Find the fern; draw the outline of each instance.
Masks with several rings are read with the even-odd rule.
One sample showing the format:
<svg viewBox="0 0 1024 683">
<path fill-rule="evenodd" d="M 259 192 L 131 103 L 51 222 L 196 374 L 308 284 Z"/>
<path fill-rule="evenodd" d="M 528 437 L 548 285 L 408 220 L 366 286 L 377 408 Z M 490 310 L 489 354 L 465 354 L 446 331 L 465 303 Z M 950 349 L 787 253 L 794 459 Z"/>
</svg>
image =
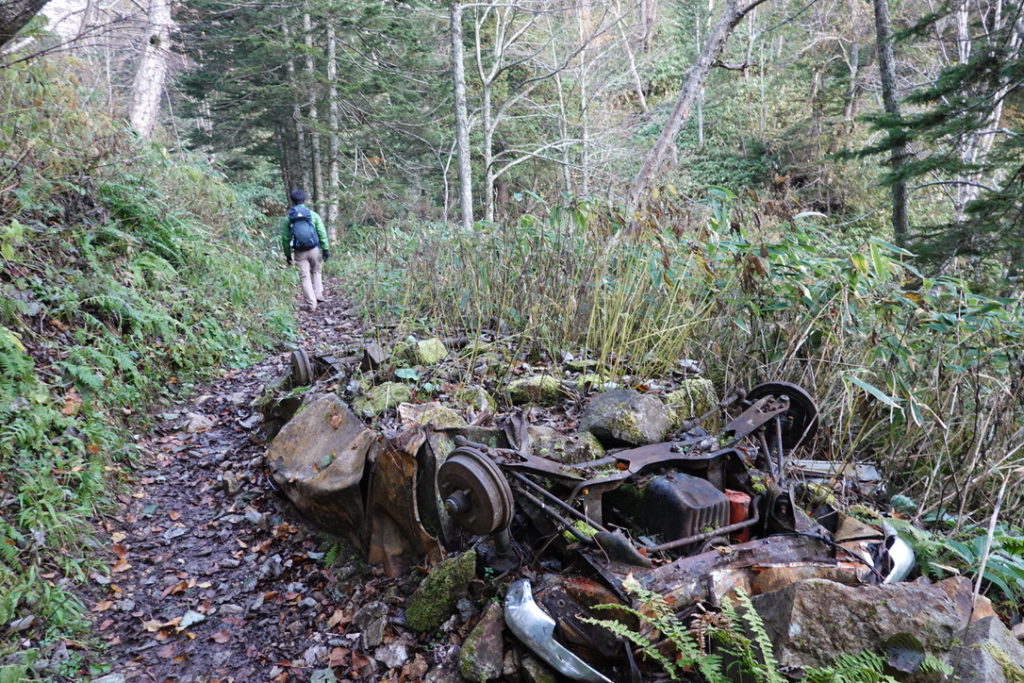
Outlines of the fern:
<svg viewBox="0 0 1024 683">
<path fill-rule="evenodd" d="M 805 683 L 899 683 L 893 678 L 885 674 L 884 669 L 885 661 L 881 656 L 869 651 L 864 651 L 857 653 L 839 655 L 830 667 L 812 668 L 806 670 Z"/>
</svg>

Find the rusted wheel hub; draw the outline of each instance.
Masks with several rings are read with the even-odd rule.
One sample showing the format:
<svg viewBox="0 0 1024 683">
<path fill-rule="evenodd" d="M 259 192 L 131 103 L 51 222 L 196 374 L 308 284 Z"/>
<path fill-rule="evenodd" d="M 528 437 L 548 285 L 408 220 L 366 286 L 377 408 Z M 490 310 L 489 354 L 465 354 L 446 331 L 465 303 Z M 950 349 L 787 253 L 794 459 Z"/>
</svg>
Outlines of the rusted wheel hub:
<svg viewBox="0 0 1024 683">
<path fill-rule="evenodd" d="M 308 356 L 302 348 L 298 348 L 291 352 L 291 377 L 293 386 L 307 386 L 311 384 L 313 379 L 313 373 L 311 364 Z"/>
<path fill-rule="evenodd" d="M 512 492 L 506 479 L 496 464 L 484 454 L 476 449 L 463 447 L 454 450 L 438 471 L 437 487 L 446 510 L 454 521 L 471 533 L 481 535 L 491 534 L 505 529 L 511 521 L 513 512 Z"/>
</svg>

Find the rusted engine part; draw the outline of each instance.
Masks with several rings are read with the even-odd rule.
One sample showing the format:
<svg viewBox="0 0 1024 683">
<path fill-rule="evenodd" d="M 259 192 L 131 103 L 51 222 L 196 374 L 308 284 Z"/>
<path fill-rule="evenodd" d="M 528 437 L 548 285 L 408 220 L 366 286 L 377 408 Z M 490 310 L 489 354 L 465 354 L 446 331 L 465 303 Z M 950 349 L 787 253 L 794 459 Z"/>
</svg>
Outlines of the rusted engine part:
<svg viewBox="0 0 1024 683">
<path fill-rule="evenodd" d="M 339 359 L 331 355 L 319 355 L 311 357 L 302 347 L 292 350 L 290 357 L 290 378 L 292 387 L 308 386 L 313 384 L 316 380 L 325 375 L 342 373 L 345 365 L 357 361 L 358 357 L 353 356 Z"/>
<path fill-rule="evenodd" d="M 271 444 L 266 457 L 272 478 L 297 508 L 323 528 L 344 538 L 373 562 L 383 564 L 387 573 L 393 576 L 403 573 L 410 564 L 440 559 L 440 549 L 435 538 L 426 531 L 420 521 L 415 490 L 421 479 L 415 456 L 425 438 L 422 428 L 410 430 L 390 441 L 371 430 L 336 396 L 328 394 L 311 403 L 285 426 Z"/>
<path fill-rule="evenodd" d="M 771 382 L 757 385 L 746 396 L 745 402 L 749 407 L 726 426 L 724 433 L 733 439 L 726 445 L 734 446 L 746 438 L 755 436 L 760 448 L 763 463 L 774 480 L 782 481 L 786 470 L 785 455 L 787 450 L 792 450 L 812 437 L 816 431 L 818 411 L 815 403 L 808 393 L 799 386 L 784 382 Z"/>
</svg>

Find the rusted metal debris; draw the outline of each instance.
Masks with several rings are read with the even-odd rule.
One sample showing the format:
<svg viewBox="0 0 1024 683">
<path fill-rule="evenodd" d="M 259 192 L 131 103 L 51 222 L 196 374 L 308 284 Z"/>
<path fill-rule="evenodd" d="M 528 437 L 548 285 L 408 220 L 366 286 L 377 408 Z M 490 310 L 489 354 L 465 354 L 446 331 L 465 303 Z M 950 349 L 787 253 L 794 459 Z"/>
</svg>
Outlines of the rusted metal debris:
<svg viewBox="0 0 1024 683">
<path fill-rule="evenodd" d="M 537 594 L 559 597 L 549 604 L 579 604 L 567 598 L 584 575 L 597 579 L 607 599 L 629 600 L 622 587 L 627 575 L 681 607 L 699 603 L 713 606 L 740 589 L 754 596 L 806 578 L 825 578 L 851 585 L 903 579 L 913 566 L 912 551 L 887 528 L 859 523 L 821 500 L 806 513 L 798 501 L 807 475 L 819 482 L 847 473 L 792 458 L 793 451 L 809 442 L 817 426 L 817 409 L 811 397 L 799 386 L 778 382 L 735 393 L 720 405 L 737 412 L 721 435 L 711 435 L 699 425 L 707 415 L 689 420 L 671 441 L 621 450 L 589 463 L 566 465 L 531 453 L 523 417 L 512 416 L 501 429 L 467 428 L 440 430 L 418 425 L 390 439 L 369 432 L 349 409 L 332 404 L 326 422 L 346 443 L 329 463 L 309 461 L 316 453 L 286 453 L 300 446 L 288 437 L 289 424 L 267 454 L 275 480 L 313 519 L 351 539 L 390 575 L 400 574 L 413 563 L 432 563 L 447 553 L 473 547 L 493 566 L 503 571 L 521 566 L 544 567 L 563 577 Z M 572 618 L 574 613 L 554 614 L 552 633 L 579 653 L 608 652 L 608 645 Z M 537 651 L 564 674 L 582 680 L 603 680 L 564 655 L 561 644 L 550 653 Z M 528 586 L 518 589 L 513 614 L 537 616 Z M 324 429 L 322 416 L 310 416 L 314 403 L 292 421 L 322 420 L 319 424 L 295 424 L 296 430 Z M 525 629 L 543 641 L 551 624 L 512 625 L 516 634 Z"/>
</svg>

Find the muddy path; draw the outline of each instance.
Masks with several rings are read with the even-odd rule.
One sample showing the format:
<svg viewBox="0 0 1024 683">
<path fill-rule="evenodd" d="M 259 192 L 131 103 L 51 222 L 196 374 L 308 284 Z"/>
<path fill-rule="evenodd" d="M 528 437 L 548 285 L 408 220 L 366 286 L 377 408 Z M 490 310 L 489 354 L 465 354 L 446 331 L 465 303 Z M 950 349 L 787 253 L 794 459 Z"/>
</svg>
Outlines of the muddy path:
<svg viewBox="0 0 1024 683">
<path fill-rule="evenodd" d="M 122 510 L 102 523 L 115 558 L 109 576 L 91 575 L 89 591 L 95 631 L 105 648 L 86 662 L 95 680 L 111 683 L 119 681 L 228 681 L 435 680 L 458 648 L 420 645 L 401 626 L 401 596 L 409 587 L 377 575 L 307 523 L 270 484 L 262 460 L 265 444 L 259 436 L 260 415 L 251 405 L 265 384 L 288 371 L 287 350 L 245 369 L 230 372 L 201 388 L 187 404 L 163 409 L 153 429 L 139 437 L 141 452 L 130 494 L 121 498 Z M 346 303 L 335 294 L 314 314 L 300 312 L 301 344 L 310 351 L 329 352 L 360 343 L 363 331 Z M 373 629 L 379 635 L 367 639 L 362 632 Z"/>
</svg>

